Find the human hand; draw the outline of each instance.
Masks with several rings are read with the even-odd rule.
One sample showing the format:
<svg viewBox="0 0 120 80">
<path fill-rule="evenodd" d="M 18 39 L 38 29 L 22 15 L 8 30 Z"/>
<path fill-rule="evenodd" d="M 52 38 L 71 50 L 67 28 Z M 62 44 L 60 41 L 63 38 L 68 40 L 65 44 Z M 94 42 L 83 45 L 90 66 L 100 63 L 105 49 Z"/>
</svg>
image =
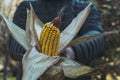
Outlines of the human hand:
<svg viewBox="0 0 120 80">
<path fill-rule="evenodd" d="M 75 54 L 74 50 L 70 47 L 66 48 L 60 52 L 59 51 L 59 55 L 70 59 L 75 59 Z"/>
</svg>

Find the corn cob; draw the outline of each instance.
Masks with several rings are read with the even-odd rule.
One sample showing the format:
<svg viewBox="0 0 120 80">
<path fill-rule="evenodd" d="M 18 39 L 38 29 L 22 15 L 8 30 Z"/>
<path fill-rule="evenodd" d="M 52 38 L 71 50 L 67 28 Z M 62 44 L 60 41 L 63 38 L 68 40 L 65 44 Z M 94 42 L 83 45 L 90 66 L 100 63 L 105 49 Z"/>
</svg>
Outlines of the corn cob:
<svg viewBox="0 0 120 80">
<path fill-rule="evenodd" d="M 49 22 L 50 23 L 46 23 L 43 27 L 42 32 L 41 30 L 40 40 L 41 52 L 49 56 L 57 56 L 58 52 L 59 43 L 60 37 L 60 32 L 58 28 L 53 25 L 53 23 Z"/>
</svg>

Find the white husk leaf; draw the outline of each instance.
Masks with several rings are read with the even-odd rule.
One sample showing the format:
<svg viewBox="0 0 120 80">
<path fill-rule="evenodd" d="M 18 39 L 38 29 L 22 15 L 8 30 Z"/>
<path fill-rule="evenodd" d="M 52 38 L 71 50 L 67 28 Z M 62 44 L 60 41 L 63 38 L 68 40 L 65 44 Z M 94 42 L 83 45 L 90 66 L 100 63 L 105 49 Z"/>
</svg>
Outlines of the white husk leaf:
<svg viewBox="0 0 120 80">
<path fill-rule="evenodd" d="M 37 34 L 38 39 L 40 40 L 40 34 L 42 30 L 42 26 L 39 25 L 37 19 L 35 17 L 35 22 L 34 27 L 35 25 L 35 30 Z"/>
<path fill-rule="evenodd" d="M 41 27 L 40 28 L 42 27 L 35 25 L 37 26 L 33 25 L 35 24 L 35 15 L 32 5 L 29 6 L 31 7 L 30 14 L 30 23 L 29 21 L 30 26 L 30 30 L 33 38 L 35 42 L 35 45 L 31 44 L 34 46 L 36 46 L 36 47 L 40 52 L 40 47 L 38 38 L 37 33 L 35 29 L 35 27 Z M 39 29 L 39 32 L 42 30 L 40 29 Z M 39 33 L 39 34 L 40 34 L 40 33 Z"/>
<path fill-rule="evenodd" d="M 31 48 L 34 44 L 35 46 L 35 42 L 33 38 L 32 39 L 32 35 L 30 29 L 30 12 L 27 8 L 27 16 L 26 25 L 26 29 L 27 41 L 29 48 Z"/>
<path fill-rule="evenodd" d="M 29 48 L 29 46 L 27 44 L 27 39 L 26 34 L 24 30 L 20 28 L 12 22 L 7 19 L 1 12 L 0 14 L 1 18 L 4 20 L 7 26 L 7 27 L 11 34 L 14 39 L 24 47 L 24 49 L 28 50 Z"/>
<path fill-rule="evenodd" d="M 32 5 L 30 5 L 32 14 L 34 17 L 34 26 L 37 36 L 37 37 L 40 41 L 40 35 L 42 28 L 44 25 L 43 23 L 38 17 L 35 13 L 33 8 Z"/>
<path fill-rule="evenodd" d="M 91 2 L 87 7 L 76 16 L 68 26 L 69 27 L 66 27 L 64 31 L 62 31 L 60 39 L 60 42 L 59 51 L 63 50 L 67 45 L 75 36 L 78 32 L 84 23 L 90 11 Z"/>
<path fill-rule="evenodd" d="M 118 33 L 120 32 L 120 30 L 112 30 L 114 31 L 110 31 L 106 32 L 93 35 L 82 37 L 78 37 L 80 38 L 75 39 L 68 44 L 68 48 L 70 46 L 72 46 L 86 42 L 92 39 L 101 37 L 113 34 Z"/>
<path fill-rule="evenodd" d="M 66 58 L 62 57 L 62 61 L 63 60 L 60 64 L 60 67 L 61 65 L 64 72 L 64 75 L 67 77 L 72 78 L 76 78 L 81 76 L 87 73 L 89 73 L 93 71 L 93 67 L 92 69 L 91 67 L 82 65 L 71 59 Z"/>
<path fill-rule="evenodd" d="M 60 64 L 62 66 L 80 66 L 80 64 L 75 61 L 74 60 L 63 57 L 61 57 L 62 61 Z"/>
<path fill-rule="evenodd" d="M 22 80 L 37 80 L 48 68 L 57 63 L 60 59 L 59 57 L 50 57 L 46 55 L 44 55 L 44 54 L 37 51 L 35 47 L 30 50 L 31 51 L 26 52 L 24 56 L 22 61 L 23 65 L 23 75 Z"/>
<path fill-rule="evenodd" d="M 63 66 L 64 75 L 67 77 L 72 78 L 77 78 L 88 73 L 92 72 L 94 70 L 90 67 L 86 66 Z"/>
</svg>

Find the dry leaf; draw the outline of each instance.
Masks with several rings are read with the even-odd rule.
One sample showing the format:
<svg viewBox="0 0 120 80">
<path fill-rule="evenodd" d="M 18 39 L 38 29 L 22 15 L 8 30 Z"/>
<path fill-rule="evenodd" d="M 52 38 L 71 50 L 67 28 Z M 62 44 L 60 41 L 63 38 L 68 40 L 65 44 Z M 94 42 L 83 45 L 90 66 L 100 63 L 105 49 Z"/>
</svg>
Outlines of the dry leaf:
<svg viewBox="0 0 120 80">
<path fill-rule="evenodd" d="M 27 40 L 25 31 L 13 23 L 7 19 L 6 18 L 1 12 L 0 15 L 3 21 L 5 21 L 6 24 L 8 29 L 10 32 L 13 38 L 17 41 L 19 42 L 17 43 L 20 43 L 24 48 L 24 49 L 28 50 L 29 48 L 29 46 L 27 44 Z"/>
<path fill-rule="evenodd" d="M 47 69 L 48 71 L 48 68 L 56 64 L 60 59 L 59 57 L 50 57 L 41 53 L 37 51 L 35 47 L 33 48 L 27 52 L 25 54 L 22 61 L 23 67 L 23 75 L 22 80 L 37 80 Z"/>
<path fill-rule="evenodd" d="M 115 31 L 110 31 L 98 34 L 88 36 L 82 37 L 78 37 L 80 38 L 75 39 L 68 44 L 68 46 L 72 46 L 86 42 L 92 39 L 101 37 L 113 34 L 118 33 L 120 32 L 120 30 L 113 30 Z"/>
<path fill-rule="evenodd" d="M 63 70 L 61 66 L 53 66 L 49 68 L 41 77 L 42 80 L 64 80 L 64 75 Z"/>
<path fill-rule="evenodd" d="M 73 78 L 77 78 L 88 73 L 92 72 L 93 70 L 93 69 L 87 66 L 64 66 L 63 68 L 64 74 L 66 77 Z"/>
<path fill-rule="evenodd" d="M 90 11 L 90 6 L 93 4 L 90 3 L 87 7 L 76 16 L 68 26 L 69 27 L 66 27 L 64 31 L 62 31 L 60 39 L 60 44 L 59 51 L 63 50 L 67 45 L 68 44 L 69 44 L 72 39 L 73 39 L 80 29 L 84 23 Z"/>
</svg>

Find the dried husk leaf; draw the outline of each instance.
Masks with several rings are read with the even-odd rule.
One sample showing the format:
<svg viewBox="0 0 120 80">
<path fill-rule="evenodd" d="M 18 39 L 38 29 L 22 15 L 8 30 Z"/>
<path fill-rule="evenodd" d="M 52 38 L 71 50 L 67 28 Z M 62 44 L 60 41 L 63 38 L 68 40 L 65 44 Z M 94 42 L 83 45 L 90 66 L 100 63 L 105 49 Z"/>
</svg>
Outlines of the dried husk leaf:
<svg viewBox="0 0 120 80">
<path fill-rule="evenodd" d="M 31 10 L 33 17 L 34 15 L 34 24 L 35 30 L 37 34 L 37 38 L 40 39 L 40 35 L 42 28 L 44 25 L 43 23 L 38 17 L 35 13 L 33 8 L 31 4 L 30 5 Z"/>
<path fill-rule="evenodd" d="M 35 30 L 37 34 L 38 39 L 40 40 L 40 34 L 42 30 L 42 28 L 44 25 L 40 19 L 39 19 L 35 13 L 36 12 L 33 12 L 35 17 L 35 22 L 34 27 L 35 25 Z"/>
<path fill-rule="evenodd" d="M 30 24 L 30 29 L 32 36 L 35 41 L 35 45 L 32 46 L 36 46 L 36 47 L 40 52 L 40 47 L 38 38 L 37 33 L 35 29 L 35 27 L 39 27 L 42 28 L 40 26 L 36 26 L 34 25 L 35 23 L 35 15 L 32 5 L 29 6 L 31 7 L 30 14 L 30 22 L 29 20 Z M 40 28 L 39 31 L 41 30 Z M 40 33 L 39 32 L 39 34 L 40 34 Z"/>
<path fill-rule="evenodd" d="M 63 50 L 67 45 L 75 36 L 78 32 L 84 23 L 90 11 L 91 2 L 87 7 L 76 16 L 68 26 L 67 29 L 66 27 L 64 31 L 62 31 L 60 39 L 60 42 L 59 51 Z"/>
<path fill-rule="evenodd" d="M 14 39 L 23 46 L 23 49 L 24 47 L 27 51 L 29 48 L 29 47 L 27 43 L 27 39 L 26 34 L 24 30 L 20 28 L 12 22 L 7 19 L 1 12 L 0 15 L 3 21 L 5 22 L 8 29 Z"/>
<path fill-rule="evenodd" d="M 64 80 L 64 75 L 63 70 L 61 66 L 53 66 L 51 67 L 42 75 L 40 79 L 43 80 Z"/>
<path fill-rule="evenodd" d="M 93 69 L 87 66 L 63 66 L 64 75 L 67 77 L 72 78 L 77 78 L 88 73 L 92 72 L 93 70 Z"/>
<path fill-rule="evenodd" d="M 58 64 L 61 66 L 79 66 L 81 65 L 77 62 L 71 59 L 63 57 L 61 57 L 61 62 Z"/>
<path fill-rule="evenodd" d="M 86 74 L 92 72 L 94 69 L 88 66 L 85 66 L 80 64 L 73 60 L 63 57 L 61 57 L 61 60 L 56 64 L 48 69 L 47 72 L 44 73 L 41 80 L 43 79 L 44 80 L 53 80 L 51 79 L 55 80 L 59 79 L 59 74 L 60 76 L 61 74 L 62 78 L 64 73 L 64 76 L 71 78 L 76 78 Z M 58 79 L 53 79 L 56 77 Z M 62 79 L 64 79 L 63 77 Z"/>
<path fill-rule="evenodd" d="M 92 39 L 101 37 L 113 34 L 118 33 L 120 32 L 120 30 L 112 30 L 114 31 L 110 31 L 98 34 L 87 36 L 77 38 L 72 41 L 68 44 L 68 48 L 70 46 L 72 46 L 86 42 Z"/>
<path fill-rule="evenodd" d="M 35 45 L 35 41 L 32 39 L 31 35 L 30 26 L 30 12 L 27 8 L 27 16 L 26 25 L 26 29 L 27 41 L 29 48 L 31 48 L 33 43 L 31 42 L 34 42 Z M 33 41 L 32 41 L 32 40 L 33 40 Z"/>
<path fill-rule="evenodd" d="M 23 75 L 22 80 L 37 80 L 47 69 L 48 71 L 48 68 L 56 64 L 60 59 L 59 57 L 50 57 L 41 53 L 37 51 L 35 47 L 33 48 L 27 52 L 25 54 L 22 61 L 23 65 Z"/>
<path fill-rule="evenodd" d="M 74 60 L 62 57 L 62 63 L 61 61 L 60 66 L 62 66 L 64 73 L 65 76 L 71 78 L 76 78 L 86 74 L 92 72 L 94 69 L 88 66 L 80 65 L 82 64 L 78 63 L 75 61 Z"/>
</svg>

